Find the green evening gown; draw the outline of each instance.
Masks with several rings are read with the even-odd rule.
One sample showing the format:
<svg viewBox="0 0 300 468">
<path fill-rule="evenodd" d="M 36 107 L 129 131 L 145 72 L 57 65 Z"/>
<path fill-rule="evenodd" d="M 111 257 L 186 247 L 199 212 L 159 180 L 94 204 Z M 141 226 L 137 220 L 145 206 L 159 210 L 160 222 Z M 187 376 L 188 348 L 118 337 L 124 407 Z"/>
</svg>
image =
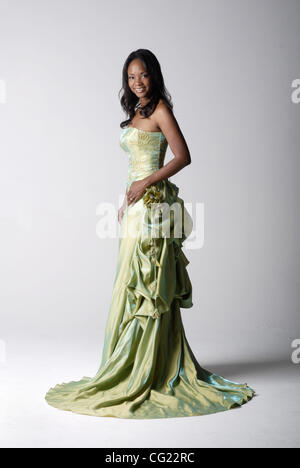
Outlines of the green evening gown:
<svg viewBox="0 0 300 468">
<path fill-rule="evenodd" d="M 233 382 L 202 368 L 196 359 L 186 339 L 180 308 L 192 308 L 192 287 L 186 268 L 189 262 L 182 250 L 182 244 L 191 232 L 192 220 L 178 194 L 178 187 L 167 179 L 148 189 L 140 200 L 126 209 L 121 223 L 117 267 L 113 288 L 110 310 L 107 318 L 101 364 L 94 378 L 84 377 L 80 381 L 59 384 L 46 393 L 46 402 L 59 409 L 92 416 L 143 419 L 197 416 L 225 411 L 242 405 L 252 398 L 256 392 L 246 384 Z M 142 179 L 163 166 L 168 144 L 163 132 L 150 132 L 129 126 L 121 130 L 120 144 L 128 156 L 129 164 L 127 187 L 135 180 Z M 181 216 L 169 216 L 168 229 L 164 229 L 163 217 L 154 217 L 151 208 L 157 202 L 181 207 Z"/>
</svg>

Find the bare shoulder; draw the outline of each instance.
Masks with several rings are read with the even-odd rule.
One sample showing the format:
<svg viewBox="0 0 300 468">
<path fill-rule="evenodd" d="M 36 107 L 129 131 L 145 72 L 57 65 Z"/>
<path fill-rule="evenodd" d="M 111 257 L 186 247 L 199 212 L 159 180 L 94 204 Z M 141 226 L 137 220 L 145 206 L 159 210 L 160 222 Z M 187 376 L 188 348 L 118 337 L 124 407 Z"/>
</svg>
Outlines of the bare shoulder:
<svg viewBox="0 0 300 468">
<path fill-rule="evenodd" d="M 161 98 L 153 115 L 155 119 L 157 126 L 166 134 L 176 133 L 180 133 L 180 129 L 177 121 L 174 115 L 173 110 L 169 108 L 165 102 Z"/>
<path fill-rule="evenodd" d="M 172 110 L 169 108 L 163 100 L 164 99 L 160 99 L 157 105 L 154 113 L 157 118 L 161 119 L 165 118 L 166 119 L 174 117 L 173 114 Z"/>
<path fill-rule="evenodd" d="M 172 109 L 169 108 L 163 100 L 164 99 L 160 99 L 155 110 L 154 115 L 153 113 L 156 123 L 156 124 L 163 132 L 166 130 L 176 126 L 177 123 L 173 113 Z"/>
</svg>

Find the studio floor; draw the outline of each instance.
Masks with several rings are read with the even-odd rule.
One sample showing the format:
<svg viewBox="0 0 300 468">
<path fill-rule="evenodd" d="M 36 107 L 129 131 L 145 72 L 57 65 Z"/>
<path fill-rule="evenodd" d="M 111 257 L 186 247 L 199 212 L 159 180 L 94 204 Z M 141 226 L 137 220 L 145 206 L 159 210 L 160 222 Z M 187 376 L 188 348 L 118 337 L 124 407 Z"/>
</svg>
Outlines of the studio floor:
<svg viewBox="0 0 300 468">
<path fill-rule="evenodd" d="M 85 345 L 83 350 L 78 342 L 72 344 L 44 342 L 21 344 L 11 342 L 6 362 L 0 365 L 1 392 L 0 421 L 0 446 L 10 448 L 90 448 L 99 447 L 114 448 L 147 447 L 151 448 L 236 447 L 300 447 L 300 377 L 299 366 L 292 363 L 286 356 L 266 359 L 249 359 L 241 353 L 238 361 L 227 356 L 223 363 L 209 349 L 210 358 L 203 355 L 202 366 L 237 382 L 246 382 L 254 388 L 257 394 L 251 401 L 239 408 L 211 415 L 179 418 L 148 420 L 129 420 L 114 418 L 101 418 L 85 416 L 57 410 L 47 405 L 44 399 L 44 395 L 50 386 L 71 380 L 78 380 L 84 375 L 94 375 L 96 359 L 94 349 Z"/>
</svg>

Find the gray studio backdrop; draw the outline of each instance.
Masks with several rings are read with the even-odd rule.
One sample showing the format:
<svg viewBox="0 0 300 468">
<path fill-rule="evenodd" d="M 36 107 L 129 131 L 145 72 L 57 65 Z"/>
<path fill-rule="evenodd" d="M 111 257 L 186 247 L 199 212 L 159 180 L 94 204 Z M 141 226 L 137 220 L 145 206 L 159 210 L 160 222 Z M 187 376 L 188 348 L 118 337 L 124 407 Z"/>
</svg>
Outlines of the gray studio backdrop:
<svg viewBox="0 0 300 468">
<path fill-rule="evenodd" d="M 292 98 L 293 86 L 300 77 L 299 53 L 300 47 L 299 23 L 300 5 L 299 0 L 153 1 L 144 5 L 115 0 L 108 2 L 97 0 L 0 0 L 0 145 L 1 150 L 0 187 L 1 242 L 0 253 L 1 348 L 8 358 L 15 353 L 31 353 L 34 361 L 46 342 L 62 348 L 65 344 L 79 354 L 88 348 L 92 350 L 95 370 L 99 363 L 117 260 L 118 238 L 100 239 L 96 232 L 98 220 L 97 207 L 104 202 L 117 206 L 127 179 L 127 158 L 119 145 L 120 123 L 124 117 L 118 99 L 123 64 L 130 51 L 146 47 L 156 53 L 174 103 L 174 112 L 190 148 L 193 163 L 171 179 L 180 189 L 180 196 L 194 207 L 198 204 L 204 205 L 204 242 L 201 248 L 185 249 L 194 290 L 194 307 L 182 312 L 187 337 L 200 362 L 208 358 L 213 349 L 220 361 L 247 356 L 254 359 L 290 358 L 292 341 L 300 337 L 299 310 L 299 140 L 300 102 Z M 77 368 L 79 377 L 87 370 Z M 172 157 L 169 148 L 166 161 Z"/>
</svg>

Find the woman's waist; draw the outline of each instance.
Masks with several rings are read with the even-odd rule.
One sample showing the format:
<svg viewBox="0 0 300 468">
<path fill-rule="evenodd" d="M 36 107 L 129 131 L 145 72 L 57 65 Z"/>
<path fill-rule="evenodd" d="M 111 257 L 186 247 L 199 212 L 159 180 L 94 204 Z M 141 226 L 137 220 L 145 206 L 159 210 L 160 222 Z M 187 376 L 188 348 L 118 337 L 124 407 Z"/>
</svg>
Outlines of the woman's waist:
<svg viewBox="0 0 300 468">
<path fill-rule="evenodd" d="M 136 179 L 141 179 L 146 177 L 150 175 L 160 169 L 160 166 L 158 165 L 152 165 L 144 167 L 146 166 L 141 167 L 133 166 L 129 166 L 128 173 L 128 175 L 132 178 Z"/>
</svg>

